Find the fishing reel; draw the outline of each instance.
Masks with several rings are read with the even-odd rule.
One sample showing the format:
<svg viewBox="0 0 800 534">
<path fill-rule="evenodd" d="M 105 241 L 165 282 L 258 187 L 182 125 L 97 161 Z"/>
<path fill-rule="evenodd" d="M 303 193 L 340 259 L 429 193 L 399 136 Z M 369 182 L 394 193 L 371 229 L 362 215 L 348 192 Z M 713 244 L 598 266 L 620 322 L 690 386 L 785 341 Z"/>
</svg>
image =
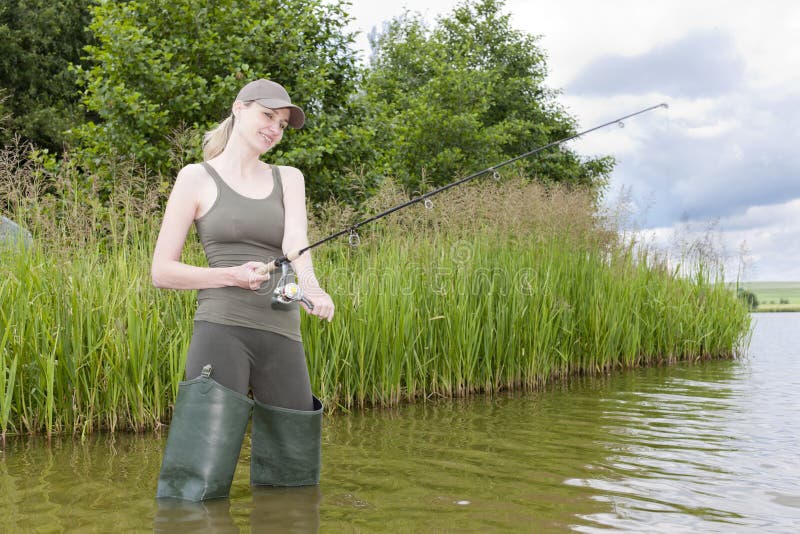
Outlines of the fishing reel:
<svg viewBox="0 0 800 534">
<path fill-rule="evenodd" d="M 289 279 L 294 277 L 290 271 L 288 262 L 281 263 L 281 276 L 273 292 L 271 303 L 272 308 L 278 310 L 287 311 L 293 309 L 294 302 L 301 302 L 305 304 L 309 310 L 313 310 L 314 307 L 311 301 L 304 297 L 303 292 L 299 285 L 294 281 Z"/>
</svg>

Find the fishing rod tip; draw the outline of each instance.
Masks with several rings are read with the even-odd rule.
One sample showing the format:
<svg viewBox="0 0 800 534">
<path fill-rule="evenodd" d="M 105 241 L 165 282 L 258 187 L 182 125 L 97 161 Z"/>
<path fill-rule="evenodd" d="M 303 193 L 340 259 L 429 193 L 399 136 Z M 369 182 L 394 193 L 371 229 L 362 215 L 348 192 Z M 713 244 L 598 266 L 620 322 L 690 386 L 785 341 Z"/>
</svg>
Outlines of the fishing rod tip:
<svg viewBox="0 0 800 534">
<path fill-rule="evenodd" d="M 665 109 L 669 109 L 669 107 L 668 103 L 665 102 L 658 105 L 660 106 L 657 106 Z"/>
</svg>

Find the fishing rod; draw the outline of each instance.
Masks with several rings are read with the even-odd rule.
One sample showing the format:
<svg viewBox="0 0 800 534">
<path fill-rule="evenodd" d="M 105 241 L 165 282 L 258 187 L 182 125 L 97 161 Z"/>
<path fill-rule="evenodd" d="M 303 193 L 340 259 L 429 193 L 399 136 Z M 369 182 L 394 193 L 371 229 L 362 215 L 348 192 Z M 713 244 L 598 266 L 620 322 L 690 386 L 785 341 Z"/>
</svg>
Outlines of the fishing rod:
<svg viewBox="0 0 800 534">
<path fill-rule="evenodd" d="M 427 207 L 431 206 L 430 197 L 457 186 L 465 183 L 490 172 L 497 176 L 497 170 L 510 164 L 603 128 L 616 124 L 620 127 L 624 127 L 623 121 L 659 108 L 668 109 L 668 103 L 660 103 L 623 116 L 569 136 L 540 146 L 522 154 L 430 191 L 424 194 L 386 210 L 339 231 L 303 248 L 288 253 L 272 261 L 257 271 L 260 275 L 267 274 L 281 267 L 282 274 L 273 296 L 273 308 L 286 309 L 292 302 L 303 301 L 309 308 L 313 308 L 310 302 L 305 298 L 299 285 L 293 282 L 288 282 L 289 270 L 289 264 L 305 252 L 346 234 L 350 235 L 350 243 L 354 245 L 359 242 L 357 229 L 416 203 L 424 202 Z"/>
</svg>

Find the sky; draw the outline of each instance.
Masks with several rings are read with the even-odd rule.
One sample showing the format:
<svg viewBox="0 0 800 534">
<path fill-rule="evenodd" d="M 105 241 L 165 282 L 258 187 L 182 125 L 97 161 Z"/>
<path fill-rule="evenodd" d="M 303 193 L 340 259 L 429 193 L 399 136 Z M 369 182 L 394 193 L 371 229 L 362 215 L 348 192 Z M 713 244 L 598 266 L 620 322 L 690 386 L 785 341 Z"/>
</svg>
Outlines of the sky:
<svg viewBox="0 0 800 534">
<path fill-rule="evenodd" d="M 726 278 L 748 281 L 800 281 L 800 44 L 800 0 L 507 0 L 504 8 L 514 28 L 539 37 L 539 47 L 547 54 L 547 87 L 561 91 L 557 101 L 577 120 L 581 130 L 665 101 L 669 106 L 627 121 L 624 128 L 607 128 L 570 143 L 569 147 L 584 156 L 613 155 L 617 160 L 605 201 L 609 208 L 623 208 L 629 215 L 626 227 L 663 250 L 674 249 L 674 244 L 695 238 L 710 239 L 726 260 Z M 367 33 L 407 9 L 419 13 L 434 25 L 436 17 L 449 14 L 459 2 L 455 0 L 351 0 L 351 30 L 361 32 L 356 42 L 365 59 L 368 55 Z"/>
</svg>

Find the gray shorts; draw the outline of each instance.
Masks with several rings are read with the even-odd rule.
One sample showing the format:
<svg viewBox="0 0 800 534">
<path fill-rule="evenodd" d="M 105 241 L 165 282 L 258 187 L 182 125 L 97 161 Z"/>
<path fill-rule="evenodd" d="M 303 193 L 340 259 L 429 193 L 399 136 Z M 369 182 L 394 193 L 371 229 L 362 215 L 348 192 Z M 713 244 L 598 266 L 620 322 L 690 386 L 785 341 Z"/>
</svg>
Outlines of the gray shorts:
<svg viewBox="0 0 800 534">
<path fill-rule="evenodd" d="M 262 404 L 306 411 L 314 410 L 308 370 L 302 343 L 272 332 L 252 328 L 199 321 L 195 321 L 193 334 L 187 356 L 186 377 L 192 379 L 200 376 L 203 367 L 209 363 L 213 367 L 212 378 L 223 386 L 245 395 L 252 390 L 253 397 Z"/>
</svg>

